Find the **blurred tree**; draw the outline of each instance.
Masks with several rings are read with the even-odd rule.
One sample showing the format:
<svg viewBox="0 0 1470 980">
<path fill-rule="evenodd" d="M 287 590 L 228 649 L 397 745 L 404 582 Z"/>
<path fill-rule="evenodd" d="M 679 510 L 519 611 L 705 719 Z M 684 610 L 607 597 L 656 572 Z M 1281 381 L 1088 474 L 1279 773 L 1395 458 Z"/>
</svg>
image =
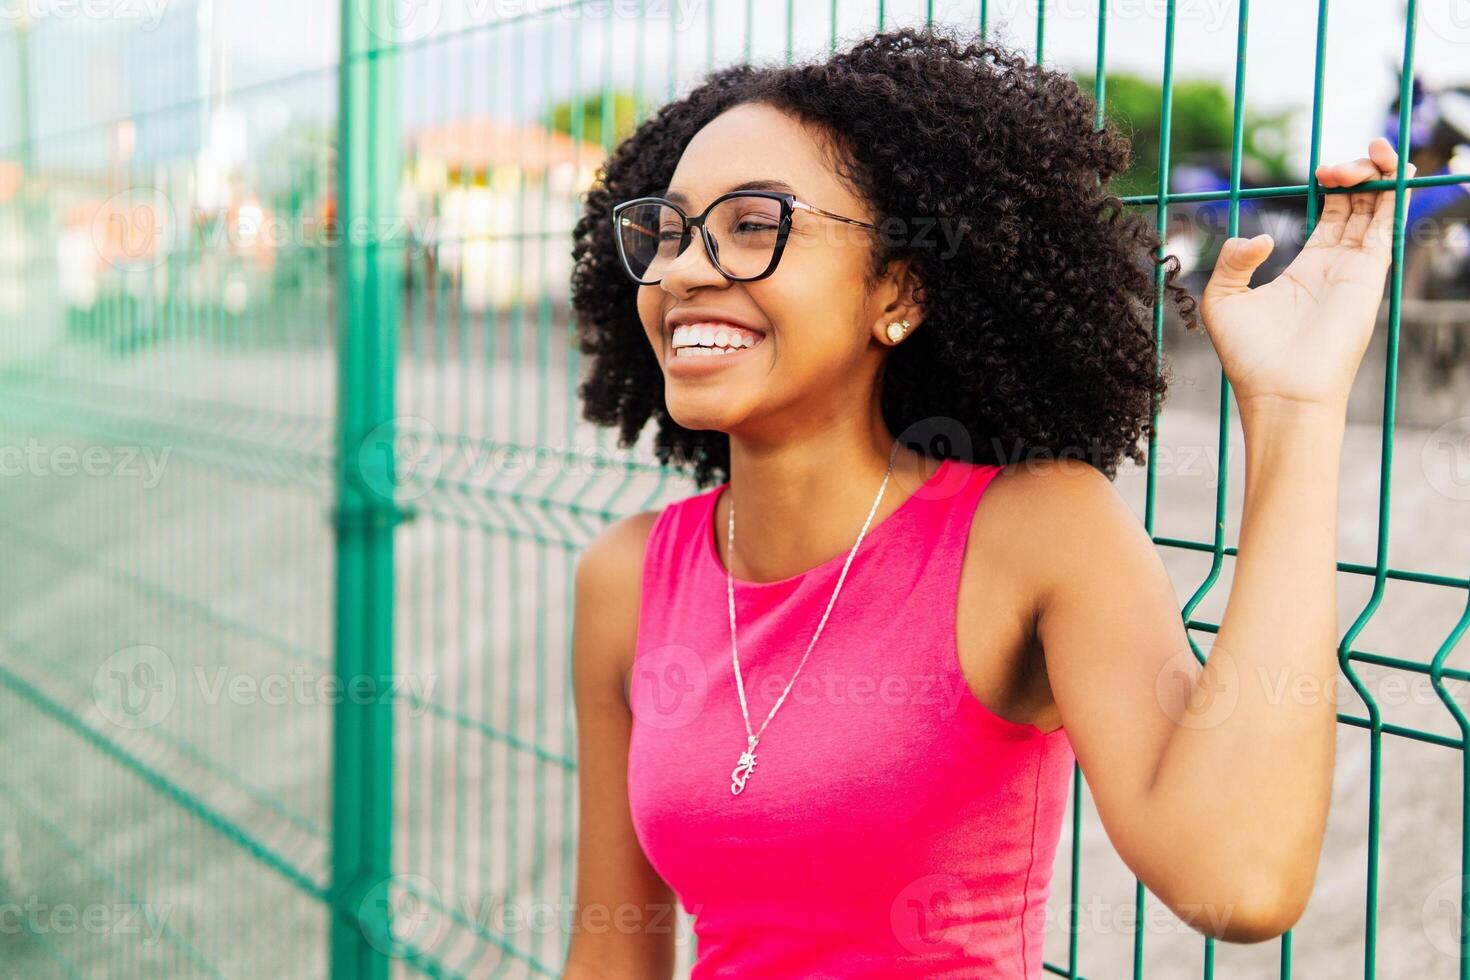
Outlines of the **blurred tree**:
<svg viewBox="0 0 1470 980">
<path fill-rule="evenodd" d="M 323 198 L 333 193 L 335 142 L 336 135 L 329 122 L 310 118 L 293 118 L 277 133 L 263 143 L 255 156 L 258 163 L 255 186 L 264 203 L 277 213 L 296 219 L 306 210 L 315 207 L 319 209 Z"/>
<path fill-rule="evenodd" d="M 1133 143 L 1130 169 L 1114 178 L 1111 190 L 1120 196 L 1152 194 L 1157 190 L 1162 101 L 1162 86 L 1132 75 L 1108 72 L 1105 91 L 1105 114 Z M 1219 160 L 1227 177 L 1232 137 L 1233 93 L 1216 81 L 1174 79 L 1171 131 L 1171 163 L 1193 158 Z M 1290 127 L 1297 110 L 1290 108 L 1273 113 L 1259 113 L 1247 107 L 1243 121 L 1242 186 L 1293 182 L 1289 159 Z M 1096 77 L 1089 72 L 1072 75 L 1083 92 L 1093 93 Z"/>
<path fill-rule="evenodd" d="M 633 132 L 636 124 L 639 103 L 635 93 L 628 91 L 613 91 L 605 93 L 599 90 L 583 95 L 579 106 L 581 130 L 580 139 L 585 142 L 598 143 L 610 149 Z M 573 136 L 573 102 L 565 101 L 551 106 L 547 126 L 554 131 Z M 605 127 L 605 116 L 611 125 Z M 604 112 L 604 102 L 608 107 Z"/>
<path fill-rule="evenodd" d="M 1126 73 L 1108 73 L 1105 99 L 1107 116 L 1131 139 L 1133 152 L 1130 169 L 1114 178 L 1113 191 L 1121 196 L 1151 194 L 1156 190 L 1162 99 L 1162 86 Z M 1190 158 L 1218 160 L 1228 176 L 1232 128 L 1232 92 L 1214 80 L 1174 80 L 1171 161 L 1180 162 Z M 1248 108 L 1244 120 L 1242 174 L 1242 186 L 1290 182 L 1289 136 L 1295 108 L 1264 114 Z M 604 93 L 597 91 L 584 95 L 580 103 L 581 139 L 611 148 L 635 129 L 639 102 L 635 93 L 621 89 L 605 94 L 611 131 L 604 140 Z M 572 135 L 573 105 L 569 100 L 551 106 L 547 126 L 556 131 Z M 1092 93 L 1095 82 L 1092 73 L 1078 73 L 1073 76 L 1084 92 Z"/>
</svg>

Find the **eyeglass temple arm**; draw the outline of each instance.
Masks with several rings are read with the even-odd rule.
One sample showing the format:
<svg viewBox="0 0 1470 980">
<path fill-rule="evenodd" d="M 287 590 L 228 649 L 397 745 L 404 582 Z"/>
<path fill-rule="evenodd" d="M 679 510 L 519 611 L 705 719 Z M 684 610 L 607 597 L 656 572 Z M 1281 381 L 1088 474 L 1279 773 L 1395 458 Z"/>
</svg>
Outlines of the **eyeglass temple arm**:
<svg viewBox="0 0 1470 980">
<path fill-rule="evenodd" d="M 870 223 L 836 214 L 798 200 L 792 202 L 793 207 L 809 211 L 852 224 L 876 229 L 876 226 Z"/>
</svg>

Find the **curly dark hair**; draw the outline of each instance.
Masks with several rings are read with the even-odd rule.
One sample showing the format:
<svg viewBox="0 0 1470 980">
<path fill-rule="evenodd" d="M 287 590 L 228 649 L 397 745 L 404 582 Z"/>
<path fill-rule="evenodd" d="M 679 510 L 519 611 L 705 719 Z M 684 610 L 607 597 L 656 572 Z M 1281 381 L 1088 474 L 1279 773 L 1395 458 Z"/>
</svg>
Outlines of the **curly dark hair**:
<svg viewBox="0 0 1470 980">
<path fill-rule="evenodd" d="M 729 478 L 729 436 L 721 431 L 685 429 L 672 420 L 665 405 L 663 373 L 638 320 L 637 286 L 620 267 L 610 212 L 617 201 L 661 192 L 695 132 L 726 110 L 741 103 L 765 103 L 831 134 L 840 179 L 871 204 L 878 221 L 924 215 L 945 223 L 957 252 L 885 238 L 872 254 L 874 279 L 891 259 L 912 256 L 924 326 L 889 353 L 881 374 L 881 409 L 890 432 L 901 433 L 925 419 L 954 419 L 968 431 L 976 463 L 1005 463 L 1038 456 L 1079 455 L 1113 480 L 1121 455 L 1145 464 L 1138 441 L 1150 435 L 1154 400 L 1165 398 L 1170 365 L 1161 365 L 1153 325 L 1157 265 L 1188 329 L 1197 327 L 1195 299 L 1177 282 L 1178 257 L 1157 258 L 1161 242 L 1144 212 L 1129 212 L 1105 185 L 1130 162 L 1130 141 L 1111 124 L 1095 129 L 1096 101 L 1065 74 L 1042 68 L 1002 45 L 955 35 L 949 28 L 925 25 L 877 33 L 817 64 L 734 65 L 710 74 L 684 98 L 665 104 L 616 147 L 587 193 L 575 233 L 572 297 L 579 349 L 594 358 L 579 388 L 587 421 L 620 428 L 620 446 L 631 447 L 650 416 L 658 419 L 655 454 L 666 466 L 690 467 L 700 488 Z"/>
</svg>

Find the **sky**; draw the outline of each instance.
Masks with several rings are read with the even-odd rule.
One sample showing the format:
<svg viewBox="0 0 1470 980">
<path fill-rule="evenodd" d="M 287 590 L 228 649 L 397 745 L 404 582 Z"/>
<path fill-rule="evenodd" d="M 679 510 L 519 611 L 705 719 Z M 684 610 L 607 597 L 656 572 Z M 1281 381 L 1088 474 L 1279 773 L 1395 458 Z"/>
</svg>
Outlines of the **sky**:
<svg viewBox="0 0 1470 980">
<path fill-rule="evenodd" d="M 653 105 L 696 84 L 709 68 L 741 59 L 748 40 L 754 61 L 785 59 L 788 0 L 632 0 L 395 0 L 398 30 L 406 43 L 399 57 L 405 129 L 475 112 L 534 119 L 546 103 L 593 90 L 604 81 L 646 90 Z M 126 104 L 135 111 L 187 99 L 177 80 L 193 79 L 197 97 L 210 87 L 235 91 L 222 100 L 248 116 L 255 146 L 294 116 L 334 112 L 337 3 L 317 0 L 204 0 L 202 16 L 194 0 L 156 0 L 158 21 L 103 24 L 40 23 L 33 33 L 37 76 L 35 120 L 40 132 L 77 133 L 94 117 L 111 118 Z M 1326 160 L 1357 158 L 1382 128 L 1404 42 L 1403 0 L 1333 0 L 1328 27 L 1322 156 Z M 1290 106 L 1301 111 L 1293 131 L 1296 170 L 1306 172 L 1318 6 L 1316 0 L 1259 0 L 1250 6 L 1245 67 L 1247 105 L 1266 111 Z M 1233 89 L 1239 8 L 1237 0 L 1179 0 L 1176 6 L 1175 79 L 1205 77 Z M 1470 0 L 1420 0 L 1415 63 L 1422 76 L 1435 84 L 1470 84 Z M 1162 77 L 1166 0 L 1108 0 L 1106 67 L 1157 80 Z M 1045 64 L 1056 69 L 1091 72 L 1096 60 L 1098 0 L 1046 0 Z M 1034 59 L 1038 0 L 989 0 L 990 35 Z M 793 56 L 800 59 L 825 53 L 832 30 L 830 2 L 791 3 Z M 838 0 L 838 46 L 877 27 L 878 2 Z M 936 20 L 978 27 L 978 0 L 933 0 Z M 203 24 L 214 52 L 197 72 L 170 65 L 197 56 L 179 19 Z M 923 23 L 926 0 L 886 0 L 885 24 Z M 0 104 L 0 148 L 14 141 L 13 107 Z M 131 50 L 121 55 L 105 49 L 120 44 Z M 93 35 L 80 44 L 74 31 Z"/>
</svg>

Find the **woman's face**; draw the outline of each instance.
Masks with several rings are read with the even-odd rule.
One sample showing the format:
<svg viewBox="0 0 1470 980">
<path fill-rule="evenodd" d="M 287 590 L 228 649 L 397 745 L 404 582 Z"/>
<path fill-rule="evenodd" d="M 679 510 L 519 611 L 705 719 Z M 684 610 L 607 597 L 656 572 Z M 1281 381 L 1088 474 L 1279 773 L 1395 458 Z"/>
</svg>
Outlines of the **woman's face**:
<svg viewBox="0 0 1470 980">
<path fill-rule="evenodd" d="M 684 428 L 744 432 L 753 437 L 781 433 L 786 424 L 827 425 L 841 413 L 870 411 L 870 397 L 886 348 L 881 339 L 888 321 L 914 315 L 893 305 L 899 291 L 884 281 L 870 291 L 865 280 L 878 232 L 797 209 L 779 264 L 768 278 L 750 282 L 729 282 L 712 264 L 698 234 L 666 268 L 659 284 L 638 287 L 639 317 L 665 376 L 666 402 L 672 418 Z M 741 104 L 721 114 L 696 133 L 683 152 L 667 189 L 660 192 L 694 217 L 718 196 L 750 181 L 771 181 L 765 189 L 783 190 L 812 205 L 856 220 L 877 222 L 869 207 L 838 180 L 818 135 L 786 113 L 764 104 Z M 688 313 L 752 327 L 754 344 L 736 353 L 691 354 L 675 351 L 675 328 L 668 317 Z"/>
</svg>

